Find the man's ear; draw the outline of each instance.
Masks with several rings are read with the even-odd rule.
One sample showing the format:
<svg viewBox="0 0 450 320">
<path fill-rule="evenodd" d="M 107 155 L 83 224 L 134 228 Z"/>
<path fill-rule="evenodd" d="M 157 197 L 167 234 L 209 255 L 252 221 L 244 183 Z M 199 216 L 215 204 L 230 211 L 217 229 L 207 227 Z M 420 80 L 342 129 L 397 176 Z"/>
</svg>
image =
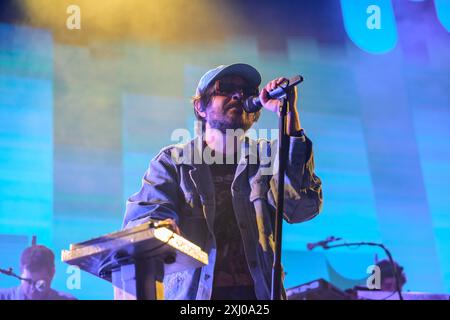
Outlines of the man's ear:
<svg viewBox="0 0 450 320">
<path fill-rule="evenodd" d="M 197 113 L 198 114 L 203 118 L 207 117 L 206 116 L 206 112 L 205 112 L 203 107 L 202 106 L 202 102 L 201 104 L 200 100 L 196 100 L 195 102 L 194 100 L 194 107 Z"/>
<path fill-rule="evenodd" d="M 54 266 L 50 272 L 51 277 L 51 281 L 52 281 L 55 275 L 56 271 L 55 267 Z"/>
</svg>

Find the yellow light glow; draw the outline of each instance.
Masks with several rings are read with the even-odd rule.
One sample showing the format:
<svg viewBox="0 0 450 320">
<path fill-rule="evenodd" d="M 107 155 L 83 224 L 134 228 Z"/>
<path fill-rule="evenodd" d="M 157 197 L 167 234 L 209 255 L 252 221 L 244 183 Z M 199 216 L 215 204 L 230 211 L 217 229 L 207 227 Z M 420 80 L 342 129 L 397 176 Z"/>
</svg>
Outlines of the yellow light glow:
<svg viewBox="0 0 450 320">
<path fill-rule="evenodd" d="M 154 39 L 166 42 L 199 41 L 199 42 L 219 40 L 231 32 L 232 25 L 236 23 L 237 16 L 231 13 L 231 9 L 224 3 L 215 1 L 195 0 L 99 0 L 23 0 L 22 8 L 32 25 L 53 30 L 56 40 L 71 41 L 75 38 L 82 41 L 88 41 L 94 37 L 120 39 L 125 36 L 130 39 Z M 66 9 L 71 5 L 78 5 L 81 12 L 81 30 L 76 30 L 77 34 L 72 30 L 67 30 L 66 21 L 69 16 Z"/>
</svg>

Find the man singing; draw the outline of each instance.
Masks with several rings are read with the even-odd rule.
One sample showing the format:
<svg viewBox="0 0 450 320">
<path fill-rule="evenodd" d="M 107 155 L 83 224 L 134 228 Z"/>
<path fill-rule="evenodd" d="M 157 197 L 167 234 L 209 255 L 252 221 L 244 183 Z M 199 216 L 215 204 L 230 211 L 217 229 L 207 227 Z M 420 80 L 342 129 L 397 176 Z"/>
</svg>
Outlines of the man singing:
<svg viewBox="0 0 450 320">
<path fill-rule="evenodd" d="M 73 296 L 69 294 L 57 291 L 51 288 L 51 284 L 55 274 L 54 253 L 48 248 L 42 245 L 32 245 L 24 250 L 21 255 L 20 262 L 20 268 L 21 272 L 20 276 L 22 280 L 20 285 L 16 287 L 5 289 L 0 289 L 0 300 L 76 300 Z"/>
<path fill-rule="evenodd" d="M 188 143 L 166 147 L 152 160 L 144 176 L 140 191 L 128 199 L 123 227 L 129 228 L 151 220 L 158 220 L 170 225 L 173 230 L 202 248 L 209 256 L 209 264 L 203 267 L 164 276 L 165 299 L 241 299 L 270 299 L 272 270 L 274 251 L 274 224 L 277 194 L 277 164 L 266 162 L 268 154 L 272 160 L 276 159 L 277 143 L 264 140 L 255 141 L 235 132 L 245 133 L 259 118 L 260 112 L 248 113 L 243 109 L 243 102 L 250 96 L 258 95 L 263 107 L 270 112 L 279 112 L 280 100 L 271 99 L 268 93 L 287 79 L 283 78 L 273 79 L 259 92 L 261 76 L 257 70 L 249 65 L 239 63 L 215 68 L 205 73 L 200 79 L 193 101 L 195 115 L 202 124 L 202 133 Z M 321 180 L 315 175 L 312 145 L 302 129 L 297 109 L 297 89 L 291 89 L 288 95 L 290 107 L 287 117 L 287 132 L 290 142 L 285 179 L 284 219 L 290 223 L 299 223 L 313 218 L 320 212 L 322 204 Z"/>
</svg>

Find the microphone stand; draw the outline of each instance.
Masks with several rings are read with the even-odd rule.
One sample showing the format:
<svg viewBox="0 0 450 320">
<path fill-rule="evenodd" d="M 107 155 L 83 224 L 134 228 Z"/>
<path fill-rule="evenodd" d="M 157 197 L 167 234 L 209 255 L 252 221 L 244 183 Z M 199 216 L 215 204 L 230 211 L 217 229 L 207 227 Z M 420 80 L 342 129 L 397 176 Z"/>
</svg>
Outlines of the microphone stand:
<svg viewBox="0 0 450 320">
<path fill-rule="evenodd" d="M 289 109 L 289 103 L 288 96 L 281 99 L 280 113 L 279 118 L 279 138 L 278 153 L 279 159 L 277 203 L 275 223 L 275 243 L 274 262 L 272 270 L 272 275 L 271 300 L 281 300 L 282 277 L 281 262 L 282 236 L 283 213 L 284 209 L 284 181 L 290 141 L 287 132 L 287 113 Z"/>
<path fill-rule="evenodd" d="M 360 246 L 363 245 L 370 246 L 374 246 L 382 248 L 386 254 L 392 266 L 394 274 L 396 290 L 399 296 L 399 300 L 404 300 L 401 292 L 400 285 L 399 277 L 395 263 L 390 252 L 383 244 L 370 242 L 356 242 L 354 243 L 346 243 L 333 245 L 327 246 L 329 245 L 325 245 L 322 247 L 326 250 L 333 248 L 342 247 Z"/>
<path fill-rule="evenodd" d="M 29 279 L 26 279 L 19 276 L 13 272 L 12 268 L 10 268 L 7 270 L 0 268 L 0 273 L 10 276 L 14 277 L 20 280 L 29 281 Z"/>
</svg>

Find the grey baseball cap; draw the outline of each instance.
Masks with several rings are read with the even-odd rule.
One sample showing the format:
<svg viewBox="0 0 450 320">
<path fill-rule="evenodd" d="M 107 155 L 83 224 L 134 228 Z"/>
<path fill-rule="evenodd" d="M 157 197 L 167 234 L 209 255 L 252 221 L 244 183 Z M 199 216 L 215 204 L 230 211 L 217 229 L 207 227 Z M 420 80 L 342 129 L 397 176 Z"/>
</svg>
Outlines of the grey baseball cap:
<svg viewBox="0 0 450 320">
<path fill-rule="evenodd" d="M 236 75 L 240 76 L 249 82 L 250 85 L 257 87 L 261 84 L 261 76 L 259 72 L 253 67 L 247 64 L 241 63 L 235 63 L 237 64 L 225 65 L 221 65 L 217 67 L 206 72 L 201 78 L 198 84 L 196 91 L 196 95 L 200 95 L 210 84 L 223 77 L 227 75 Z"/>
</svg>

